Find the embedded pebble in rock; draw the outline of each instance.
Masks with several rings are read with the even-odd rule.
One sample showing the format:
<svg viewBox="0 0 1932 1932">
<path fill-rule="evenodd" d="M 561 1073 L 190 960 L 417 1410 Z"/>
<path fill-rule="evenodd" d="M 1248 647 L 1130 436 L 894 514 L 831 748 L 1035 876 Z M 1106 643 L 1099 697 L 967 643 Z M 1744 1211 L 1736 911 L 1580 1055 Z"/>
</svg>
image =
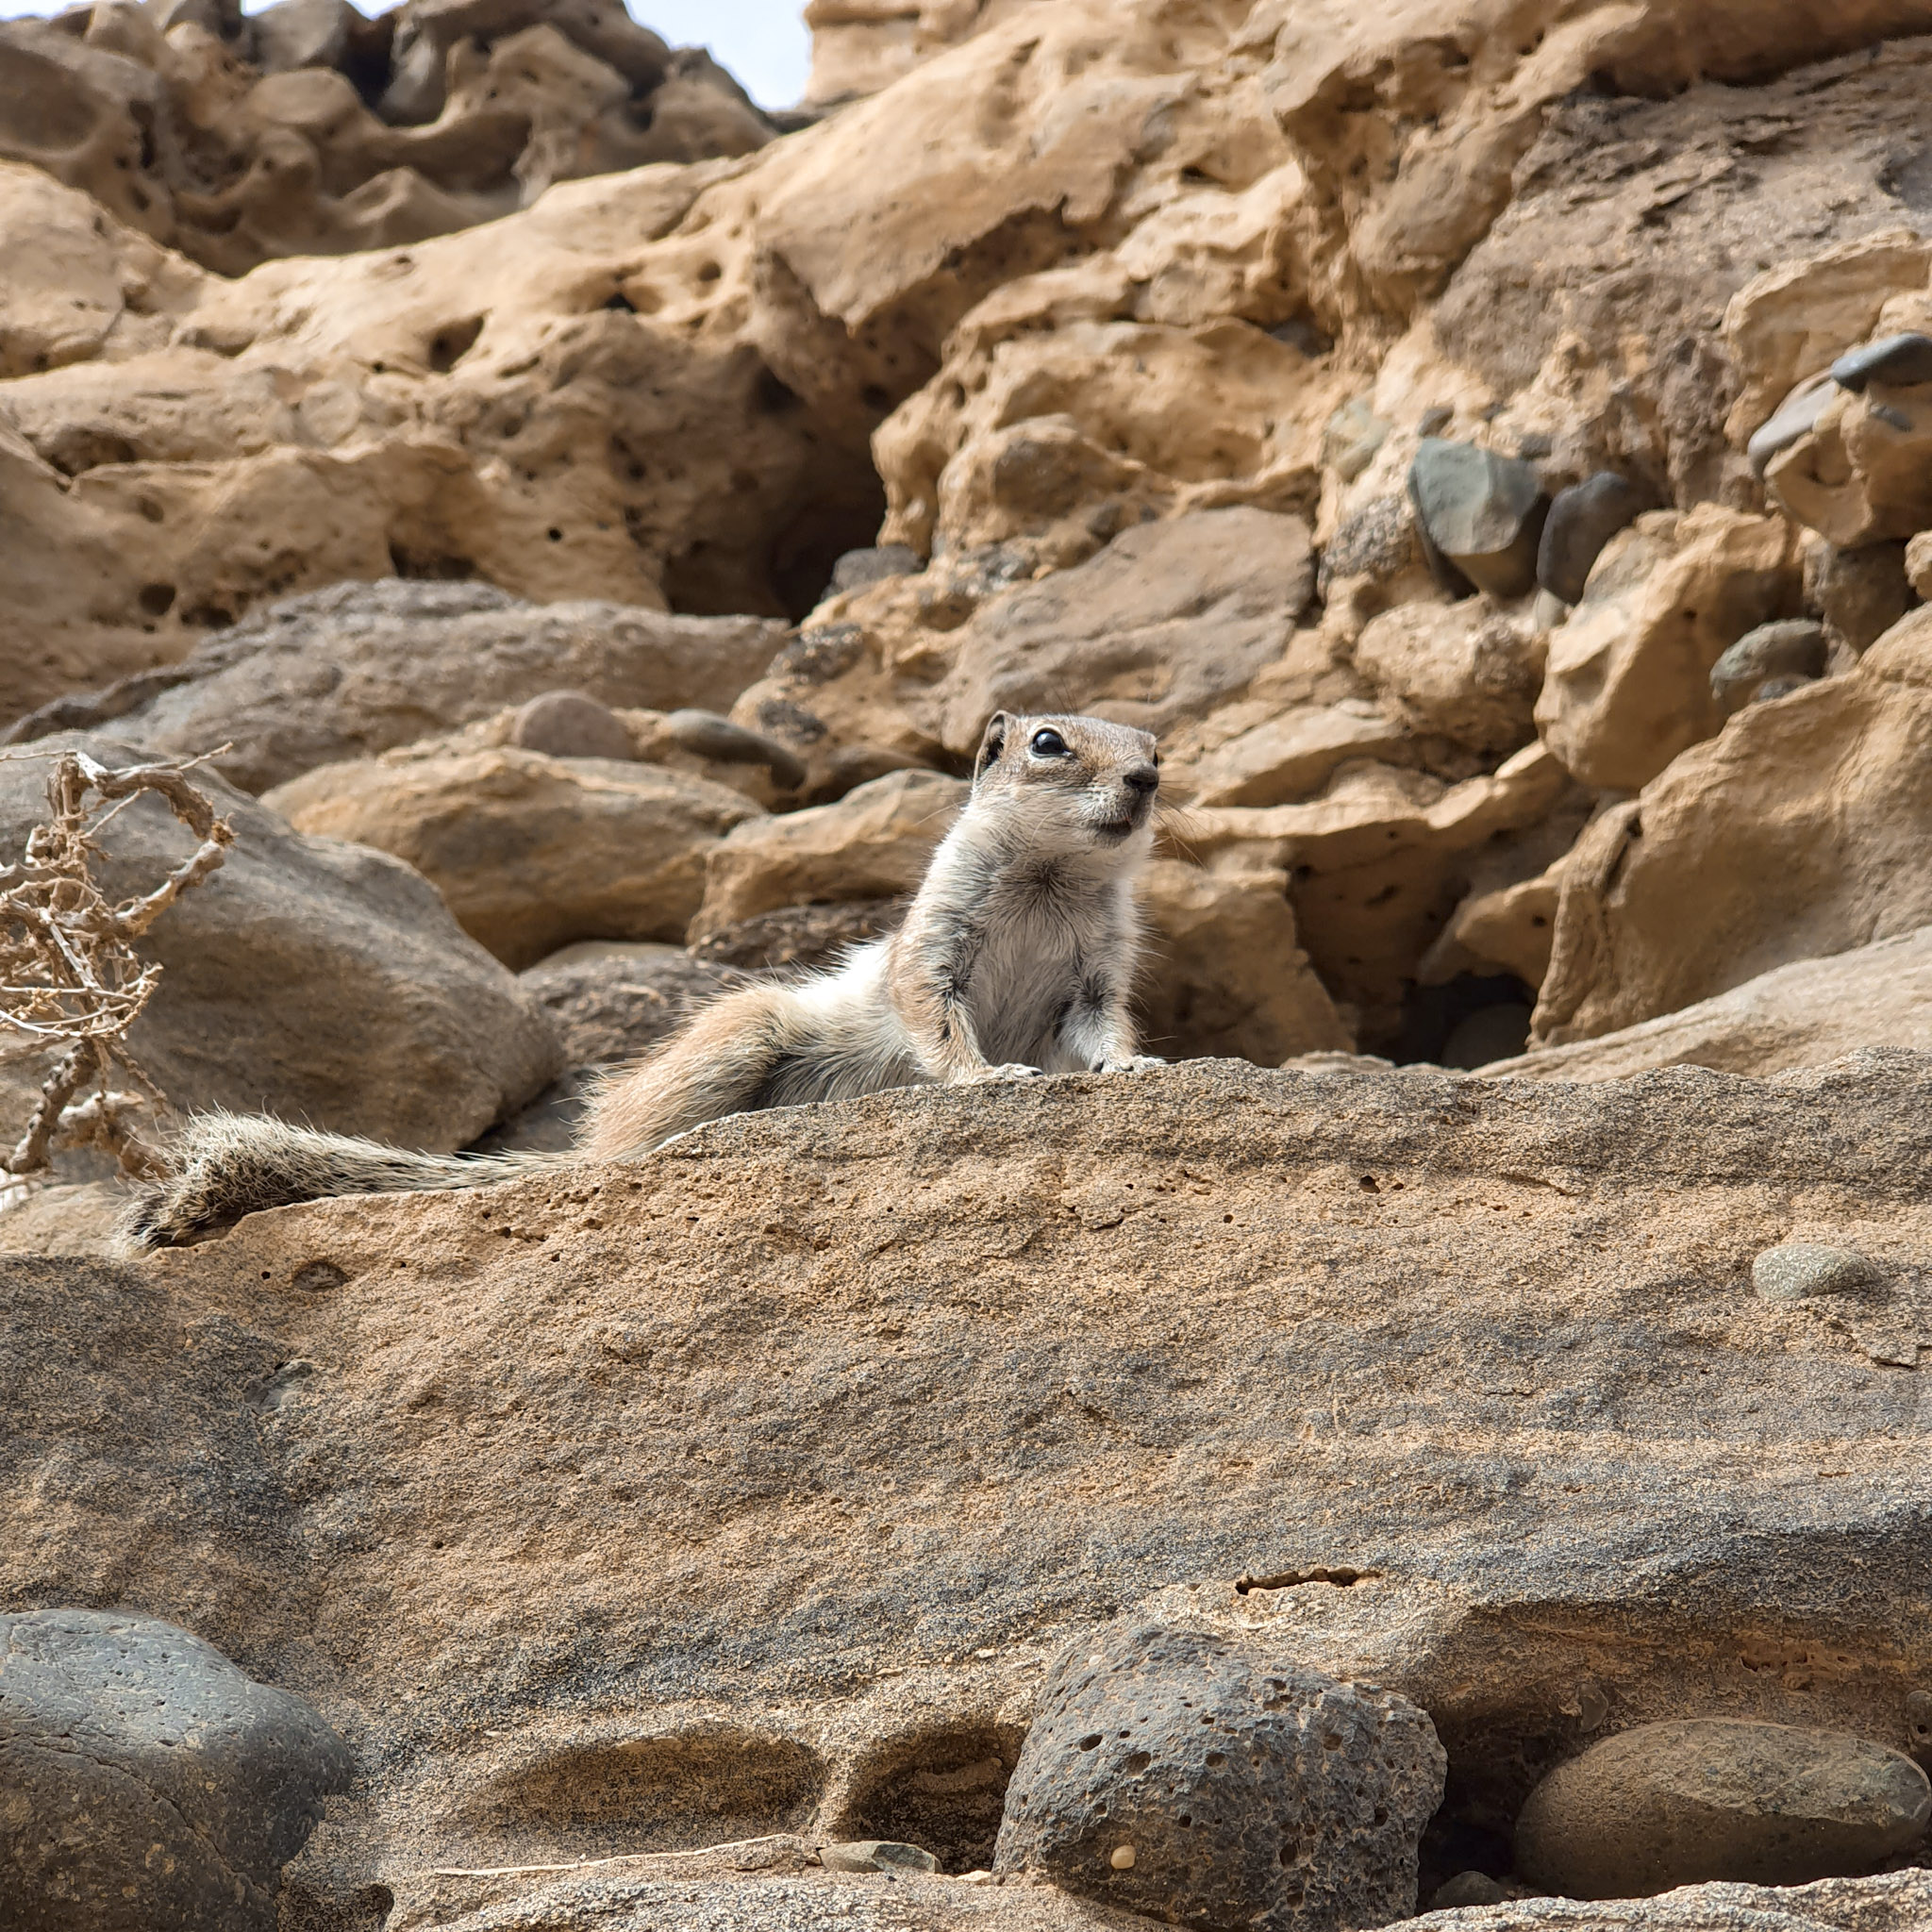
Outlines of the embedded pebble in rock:
<svg viewBox="0 0 1932 1932">
<path fill-rule="evenodd" d="M 509 741 L 516 747 L 561 758 L 581 758 L 629 760 L 636 757 L 630 732 L 609 708 L 579 691 L 551 691 L 529 700 L 518 709 L 511 724 Z"/>
<path fill-rule="evenodd" d="M 1915 331 L 1890 335 L 1850 351 L 1833 363 L 1829 374 L 1838 387 L 1859 393 L 1874 382 L 1899 388 L 1932 382 L 1932 338 Z"/>
<path fill-rule="evenodd" d="M 302 1698 L 252 1680 L 200 1638 L 154 1618 L 85 1609 L 50 1609 L 0 1617 L 0 1919 L 11 1932 L 154 1932 L 165 1927 L 209 1927 L 211 1932 L 275 1932 L 282 1867 L 301 1850 L 323 1815 L 324 1795 L 347 1789 L 355 1767 L 348 1747 Z"/>
<path fill-rule="evenodd" d="M 1377 583 L 1391 583 L 1422 563 L 1413 506 L 1405 498 L 1393 495 L 1374 497 L 1354 509 L 1341 523 L 1322 554 L 1317 578 L 1318 592 L 1326 599 L 1334 583 L 1357 577 L 1367 577 Z"/>
<path fill-rule="evenodd" d="M 1539 548 L 1549 507 L 1533 466 L 1472 445 L 1425 437 L 1420 443 L 1410 470 L 1410 491 L 1423 527 L 1439 552 L 1478 588 L 1501 598 L 1512 598 L 1535 589 Z"/>
<path fill-rule="evenodd" d="M 830 592 L 851 591 L 896 576 L 918 574 L 924 568 L 920 555 L 908 545 L 894 543 L 848 551 L 840 557 L 834 566 L 830 582 Z"/>
<path fill-rule="evenodd" d="M 1787 395 L 1771 417 L 1749 438 L 1745 452 L 1755 473 L 1761 477 L 1774 458 L 1811 431 L 1839 389 L 1829 373 L 1822 373 L 1801 381 Z"/>
<path fill-rule="evenodd" d="M 912 1872 L 933 1874 L 940 1868 L 936 1857 L 917 1846 L 894 1840 L 867 1840 L 820 1846 L 820 1860 L 826 1870 L 853 1873 L 873 1872 Z"/>
<path fill-rule="evenodd" d="M 1867 1873 L 1920 1841 L 1932 1812 L 1932 1785 L 1912 1758 L 1848 1733 L 1728 1719 L 1695 1719 L 1641 1725 L 1603 1740 L 1551 1773 L 1533 1790 L 1516 1823 L 1517 1873 L 1532 1883 L 1577 1899 L 1641 1897 L 1712 1880 L 1787 1886 Z"/>
<path fill-rule="evenodd" d="M 1710 672 L 1710 692 L 1728 716 L 1763 692 L 1767 680 L 1791 678 L 1810 680 L 1822 675 L 1826 667 L 1829 646 L 1824 627 L 1809 619 L 1774 621 L 1752 629 L 1724 652 Z"/>
<path fill-rule="evenodd" d="M 1612 472 L 1601 472 L 1557 493 L 1552 502 L 1538 550 L 1537 580 L 1543 589 L 1572 607 L 1580 601 L 1592 566 L 1609 539 L 1630 524 L 1646 506 L 1645 494 L 1631 481 Z"/>
<path fill-rule="evenodd" d="M 1878 1273 L 1866 1257 L 1851 1250 L 1811 1243 L 1783 1243 L 1757 1254 L 1752 1265 L 1753 1285 L 1760 1299 L 1790 1302 L 1823 1294 L 1857 1292 L 1876 1281 Z"/>
<path fill-rule="evenodd" d="M 1906 544 L 1894 541 L 1841 550 L 1819 540 L 1807 549 L 1804 581 L 1807 607 L 1818 610 L 1831 636 L 1861 653 L 1904 615 L 1912 601 L 1912 589 L 1907 579 Z"/>
<path fill-rule="evenodd" d="M 775 740 L 736 724 L 718 713 L 690 708 L 672 711 L 665 720 L 665 729 L 680 749 L 726 764 L 763 764 L 782 790 L 795 790 L 805 782 L 807 768 L 791 750 Z"/>
<path fill-rule="evenodd" d="M 1238 1924 L 1305 1931 L 1387 1924 L 1414 1910 L 1420 1834 L 1441 1797 L 1446 1760 L 1428 1718 L 1405 1698 L 1356 1686 L 1210 1631 L 1127 1619 L 1073 1642 L 1051 1667 L 1008 1792 L 993 1869 L 1044 1877 L 1064 1890 L 1174 1924 Z"/>
</svg>

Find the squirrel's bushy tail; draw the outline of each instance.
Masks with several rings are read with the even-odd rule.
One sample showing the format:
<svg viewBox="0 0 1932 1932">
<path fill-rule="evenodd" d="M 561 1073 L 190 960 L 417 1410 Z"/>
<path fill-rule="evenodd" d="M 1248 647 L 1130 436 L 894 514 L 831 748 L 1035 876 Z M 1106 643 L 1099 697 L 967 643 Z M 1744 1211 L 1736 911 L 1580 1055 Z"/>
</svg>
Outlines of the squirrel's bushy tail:
<svg viewBox="0 0 1932 1932">
<path fill-rule="evenodd" d="M 251 1211 L 339 1195 L 476 1188 L 493 1185 L 571 1158 L 567 1156 L 518 1155 L 489 1157 L 441 1156 L 398 1149 L 369 1140 L 312 1132 L 267 1116 L 216 1112 L 197 1116 L 171 1146 L 169 1176 L 144 1187 L 121 1220 L 120 1232 L 126 1244 L 140 1249 L 181 1245 L 221 1230 Z"/>
</svg>

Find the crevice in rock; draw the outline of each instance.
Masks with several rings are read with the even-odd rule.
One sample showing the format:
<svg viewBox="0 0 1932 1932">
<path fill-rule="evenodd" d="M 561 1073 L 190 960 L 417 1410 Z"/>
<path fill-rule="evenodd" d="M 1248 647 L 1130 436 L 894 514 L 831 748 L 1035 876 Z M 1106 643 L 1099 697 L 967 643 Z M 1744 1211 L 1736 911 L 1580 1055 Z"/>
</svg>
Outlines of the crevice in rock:
<svg viewBox="0 0 1932 1932">
<path fill-rule="evenodd" d="M 882 1741 L 854 1772 L 848 1799 L 829 1825 L 829 1835 L 838 1839 L 881 1839 L 913 1843 L 933 1854 L 943 1873 L 958 1874 L 991 1868 L 1008 1788 L 1026 1733 L 1019 1724 L 971 1721 L 903 1734 Z"/>
</svg>

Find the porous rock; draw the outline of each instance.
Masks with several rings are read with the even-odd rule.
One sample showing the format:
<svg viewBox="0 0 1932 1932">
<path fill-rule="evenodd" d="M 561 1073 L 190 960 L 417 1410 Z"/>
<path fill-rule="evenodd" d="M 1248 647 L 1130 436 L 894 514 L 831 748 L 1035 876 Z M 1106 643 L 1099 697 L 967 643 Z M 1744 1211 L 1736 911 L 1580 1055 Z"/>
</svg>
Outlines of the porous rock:
<svg viewBox="0 0 1932 1932">
<path fill-rule="evenodd" d="M 1477 587 L 1500 598 L 1513 598 L 1535 588 L 1539 547 L 1550 506 L 1532 465 L 1474 446 L 1425 436 L 1417 447 L 1408 483 L 1423 528 L 1441 554 Z"/>
<path fill-rule="evenodd" d="M 1788 1886 L 1865 1873 L 1921 1840 L 1932 1810 L 1932 1789 L 1924 1771 L 1906 1755 L 1842 1732 L 1707 1717 L 1641 1725 L 1602 1740 L 1549 1774 L 1531 1794 L 1516 1825 L 1518 1867 L 1531 1881 L 1582 1899 L 1646 1895 L 1713 1879 Z"/>
<path fill-rule="evenodd" d="M 474 752 L 435 750 L 318 767 L 268 793 L 266 801 L 300 829 L 373 847 L 407 861 L 434 884 L 465 931 L 515 971 L 575 941 L 590 940 L 680 940 L 705 896 L 708 858 L 730 831 L 764 816 L 738 791 L 653 765 L 586 758 L 558 758 L 506 746 Z"/>
<path fill-rule="evenodd" d="M 0 1869 L 8 1925 L 25 1932 L 151 1932 L 161 1926 L 204 1926 L 210 1932 L 275 1932 L 282 1867 L 300 1851 L 323 1817 L 325 1797 L 346 1789 L 356 1766 L 347 1746 L 303 1698 L 255 1681 L 191 1632 L 152 1617 L 75 1607 L 0 1615 Z"/>
<path fill-rule="evenodd" d="M 1065 1889 L 1174 1924 L 1241 1924 L 1277 1931 L 1385 1924 L 1414 1910 L 1418 1839 L 1441 1799 L 1445 1759 L 1427 1718 L 1406 1699 L 1347 1686 L 1288 1657 L 1245 1650 L 1215 1633 L 1130 1622 L 1073 1641 L 1052 1664 L 1008 1794 L 993 1869 L 1039 1874 Z"/>
<path fill-rule="evenodd" d="M 504 969 L 461 931 L 434 888 L 408 865 L 364 846 L 308 836 L 203 768 L 195 776 L 238 836 L 221 868 L 168 908 L 141 944 L 163 970 L 158 991 L 128 1037 L 132 1052 L 178 1109 L 269 1110 L 335 1131 L 443 1150 L 459 1146 L 532 1096 L 558 1069 L 558 1041 L 542 1013 Z M 192 840 L 152 795 L 119 813 L 101 838 L 108 856 L 98 872 L 110 900 L 147 891 L 192 852 Z M 47 758 L 0 760 L 0 851 L 17 851 L 43 814 Z M 139 764 L 142 753 L 111 738 L 61 734 L 35 747 L 51 756 L 71 743 L 108 765 Z M 25 1074 L 12 1067 L 0 1079 L 9 1119 L 25 1119 Z"/>
<path fill-rule="evenodd" d="M 1932 1910 L 1932 1874 L 1916 1868 L 1865 1879 L 1830 1879 L 1790 1889 L 1724 1882 L 1686 1887 L 1661 1898 L 1584 1903 L 1560 1898 L 1523 1897 L 1504 1905 L 1442 1912 L 1432 1920 L 1430 1932 L 1892 1932 L 1895 1926 L 1916 1927 Z"/>
</svg>

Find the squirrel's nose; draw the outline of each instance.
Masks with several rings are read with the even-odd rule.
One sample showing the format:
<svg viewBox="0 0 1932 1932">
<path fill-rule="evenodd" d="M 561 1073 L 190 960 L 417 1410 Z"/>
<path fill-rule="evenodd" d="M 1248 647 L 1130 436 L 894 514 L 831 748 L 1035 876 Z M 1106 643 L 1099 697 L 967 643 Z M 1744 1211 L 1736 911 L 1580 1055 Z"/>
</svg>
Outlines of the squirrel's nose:
<svg viewBox="0 0 1932 1932">
<path fill-rule="evenodd" d="M 1158 770 L 1150 763 L 1143 762 L 1128 768 L 1123 774 L 1123 781 L 1132 791 L 1146 795 L 1154 793 L 1158 789 L 1159 779 Z"/>
</svg>

